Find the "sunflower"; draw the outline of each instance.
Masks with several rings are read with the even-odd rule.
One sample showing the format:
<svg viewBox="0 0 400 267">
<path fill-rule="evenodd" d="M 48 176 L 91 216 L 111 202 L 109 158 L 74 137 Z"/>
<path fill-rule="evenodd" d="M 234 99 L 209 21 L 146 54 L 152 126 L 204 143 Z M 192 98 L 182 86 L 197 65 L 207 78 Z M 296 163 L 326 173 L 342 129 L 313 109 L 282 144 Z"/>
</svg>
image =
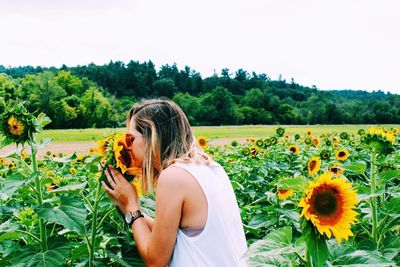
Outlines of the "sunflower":
<svg viewBox="0 0 400 267">
<path fill-rule="evenodd" d="M 52 121 L 46 116 L 43 113 L 39 114 L 37 118 L 27 111 L 22 102 L 17 101 L 11 106 L 3 106 L 2 111 L 0 118 L 0 132 L 4 138 L 3 143 L 9 144 L 14 142 L 18 144 L 23 144 L 28 141 L 31 143 L 35 142 L 33 134 L 41 131 L 44 126 Z"/>
<path fill-rule="evenodd" d="M 255 146 L 251 146 L 250 149 L 250 155 L 251 157 L 255 157 L 257 154 L 259 149 Z"/>
<path fill-rule="evenodd" d="M 19 138 L 24 132 L 25 127 L 24 126 L 23 122 L 17 117 L 13 115 L 12 115 L 8 118 L 7 122 L 8 128 L 8 132 L 14 137 Z"/>
<path fill-rule="evenodd" d="M 306 134 L 308 137 L 311 137 L 312 133 L 311 129 L 310 131 L 309 129 Z"/>
<path fill-rule="evenodd" d="M 336 137 L 333 137 L 333 141 L 336 145 L 339 141 L 340 140 Z"/>
<path fill-rule="evenodd" d="M 293 195 L 294 193 L 294 191 L 289 189 L 286 190 L 282 189 L 278 189 L 277 192 L 278 198 L 282 200 L 284 200 Z"/>
<path fill-rule="evenodd" d="M 320 155 L 321 159 L 328 160 L 330 158 L 331 154 L 331 152 L 329 150 L 325 149 L 321 151 Z"/>
<path fill-rule="evenodd" d="M 235 159 L 230 157 L 229 159 L 228 157 L 228 162 L 230 162 L 231 163 L 235 161 Z"/>
<path fill-rule="evenodd" d="M 24 159 L 28 157 L 28 156 L 27 152 L 23 151 L 22 151 L 20 155 L 21 159 Z"/>
<path fill-rule="evenodd" d="M 141 197 L 143 194 L 141 182 L 139 181 L 140 180 L 136 178 L 132 180 L 131 183 L 136 189 L 136 190 L 138 197 Z"/>
<path fill-rule="evenodd" d="M 116 162 L 116 166 L 121 169 L 121 174 L 125 174 L 130 167 L 135 165 L 130 152 L 129 150 L 128 152 L 128 148 L 126 144 L 126 134 L 119 134 L 114 137 L 113 145 L 113 149 L 114 157 Z M 132 172 L 133 172 L 137 170 L 133 170 Z"/>
<path fill-rule="evenodd" d="M 264 144 L 263 140 L 259 139 L 255 142 L 255 143 L 257 147 L 261 148 L 262 146 L 263 148 Z"/>
<path fill-rule="evenodd" d="M 9 162 L 8 165 L 9 169 L 14 169 L 15 168 L 15 164 L 13 162 Z"/>
<path fill-rule="evenodd" d="M 251 138 L 250 138 L 246 140 L 249 141 L 247 142 L 254 144 L 255 143 L 255 139 Z"/>
<path fill-rule="evenodd" d="M 96 141 L 97 145 L 98 145 L 97 148 L 94 149 L 95 153 L 99 156 L 103 156 L 106 155 L 107 151 L 108 145 L 112 139 L 112 136 L 108 136 L 110 137 L 107 137 L 98 141 Z"/>
<path fill-rule="evenodd" d="M 79 153 L 76 158 L 76 160 L 75 158 L 76 163 L 83 163 L 85 159 L 85 155 L 81 153 Z M 56 155 L 54 154 L 51 156 L 56 157 Z"/>
<path fill-rule="evenodd" d="M 397 128 L 394 128 L 392 131 L 393 134 L 396 135 L 397 135 L 399 131 L 398 130 Z"/>
<path fill-rule="evenodd" d="M 350 155 L 348 150 L 346 149 L 341 149 L 336 152 L 336 157 L 337 159 L 342 161 L 346 160 L 349 156 Z"/>
<path fill-rule="evenodd" d="M 270 139 L 266 139 L 264 142 L 265 149 L 266 148 L 268 147 L 271 146 L 271 140 Z"/>
<path fill-rule="evenodd" d="M 359 129 L 357 133 L 358 135 L 363 136 L 364 136 L 366 132 L 365 129 Z"/>
<path fill-rule="evenodd" d="M 242 149 L 242 154 L 245 156 L 249 156 L 250 154 L 250 149 L 247 147 L 246 147 Z"/>
<path fill-rule="evenodd" d="M 73 167 L 72 166 L 69 170 L 69 171 L 71 174 L 75 174 L 77 170 Z"/>
<path fill-rule="evenodd" d="M 321 161 L 319 157 L 312 157 L 309 161 L 307 165 L 308 165 L 308 172 L 310 176 L 312 176 L 318 173 L 321 167 Z"/>
<path fill-rule="evenodd" d="M 49 192 L 56 190 L 58 188 L 60 188 L 58 186 L 53 183 L 47 183 L 46 186 L 46 191 Z"/>
<path fill-rule="evenodd" d="M 266 151 L 264 150 L 260 150 L 260 154 L 263 155 L 267 154 L 266 153 Z"/>
<path fill-rule="evenodd" d="M 56 173 L 52 170 L 50 170 L 46 172 L 46 176 L 51 178 L 56 176 Z"/>
<path fill-rule="evenodd" d="M 344 171 L 340 166 L 341 166 L 341 163 L 337 163 L 339 162 L 335 163 L 334 163 L 329 167 L 329 171 L 334 175 L 342 175 Z"/>
<path fill-rule="evenodd" d="M 300 139 L 300 134 L 295 134 L 294 139 L 295 137 L 295 141 L 296 140 Z"/>
<path fill-rule="evenodd" d="M 317 136 L 316 138 L 313 138 L 312 141 L 312 145 L 316 146 L 320 146 L 320 140 Z"/>
<path fill-rule="evenodd" d="M 340 244 L 343 239 L 348 240 L 349 236 L 354 235 L 351 231 L 351 225 L 357 221 L 356 217 L 358 212 L 354 211 L 356 203 L 358 203 L 356 191 L 351 189 L 352 184 L 348 182 L 343 178 L 333 178 L 332 174 L 328 172 L 324 172 L 316 181 L 310 182 L 304 198 L 301 199 L 298 206 L 303 208 L 300 217 L 303 217 L 311 222 L 317 229 L 321 235 L 325 234 L 329 239 L 333 235 L 339 244 Z"/>
<path fill-rule="evenodd" d="M 309 137 L 308 137 L 304 140 L 305 144 L 310 145 L 312 143 L 312 139 Z"/>
<path fill-rule="evenodd" d="M 271 144 L 274 145 L 277 143 L 277 138 L 275 137 L 271 137 L 270 140 L 271 140 Z"/>
<path fill-rule="evenodd" d="M 356 143 L 355 140 L 350 140 L 349 145 L 351 146 L 355 146 Z"/>
<path fill-rule="evenodd" d="M 0 158 L 0 165 L 6 165 L 6 159 L 4 158 Z"/>
<path fill-rule="evenodd" d="M 289 148 L 289 151 L 293 152 L 294 155 L 299 155 L 299 147 L 295 145 L 291 145 Z"/>
<path fill-rule="evenodd" d="M 346 139 L 350 138 L 349 137 L 348 133 L 347 132 L 343 132 L 340 134 L 340 138 L 345 140 Z"/>
<path fill-rule="evenodd" d="M 200 148 L 205 149 L 207 147 L 208 143 L 207 139 L 203 136 L 201 136 L 197 138 L 197 142 L 200 147 Z"/>
<path fill-rule="evenodd" d="M 332 142 L 328 139 L 325 140 L 325 145 L 327 146 L 331 146 L 332 144 Z"/>
<path fill-rule="evenodd" d="M 280 136 L 283 136 L 285 132 L 285 129 L 281 127 L 280 127 L 276 129 L 276 133 Z"/>
</svg>

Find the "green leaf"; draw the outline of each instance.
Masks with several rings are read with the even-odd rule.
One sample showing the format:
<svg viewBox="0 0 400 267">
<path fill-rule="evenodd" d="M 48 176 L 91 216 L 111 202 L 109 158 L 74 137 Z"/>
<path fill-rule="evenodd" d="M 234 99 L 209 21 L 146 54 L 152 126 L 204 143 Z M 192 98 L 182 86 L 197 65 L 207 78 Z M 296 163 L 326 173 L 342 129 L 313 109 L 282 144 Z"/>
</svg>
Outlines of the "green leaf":
<svg viewBox="0 0 400 267">
<path fill-rule="evenodd" d="M 45 126 L 52 122 L 52 120 L 44 113 L 40 113 L 35 120 L 35 128 L 36 132 L 40 132 Z"/>
<path fill-rule="evenodd" d="M 22 235 L 15 231 L 19 228 L 19 227 L 10 220 L 8 220 L 1 224 L 0 225 L 0 245 L 4 240 L 9 239 L 14 239 L 20 236 L 20 235 Z"/>
<path fill-rule="evenodd" d="M 305 237 L 306 245 L 311 257 L 313 262 L 316 267 L 323 266 L 324 266 L 329 256 L 329 252 L 326 241 L 324 237 L 325 236 L 320 235 L 310 222 L 306 221 L 303 225 L 303 234 Z"/>
<path fill-rule="evenodd" d="M 40 143 L 32 144 L 33 147 L 38 151 L 43 149 L 51 142 L 51 138 L 43 138 Z"/>
<path fill-rule="evenodd" d="M 292 227 L 284 227 L 273 231 L 270 233 L 263 239 L 259 240 L 252 244 L 244 256 L 247 259 L 253 264 L 257 266 L 263 262 L 266 264 L 280 263 L 286 263 L 291 262 L 288 255 L 295 252 L 295 248 L 291 245 L 292 237 Z M 281 267 L 281 264 L 277 265 Z"/>
<path fill-rule="evenodd" d="M 81 190 L 85 188 L 87 184 L 87 182 L 85 182 L 80 184 L 70 185 L 64 186 L 51 191 L 51 193 L 55 193 L 64 192 L 72 191 Z"/>
<path fill-rule="evenodd" d="M 248 261 L 249 266 L 256 267 L 281 267 L 294 266 L 290 259 L 280 256 L 272 257 L 268 256 L 256 255 L 258 256 L 251 257 Z"/>
<path fill-rule="evenodd" d="M 385 201 L 384 204 L 385 212 L 389 213 L 400 214 L 400 199 L 398 198 L 394 198 L 389 201 Z"/>
<path fill-rule="evenodd" d="M 87 211 L 85 207 L 83 202 L 79 199 L 75 197 L 70 196 L 66 197 L 62 196 L 60 206 L 53 207 L 51 204 L 47 203 L 37 208 L 37 212 L 40 217 L 47 221 L 53 222 L 62 225 L 66 228 L 82 235 L 85 233 L 85 224 L 87 215 Z"/>
<path fill-rule="evenodd" d="M 71 243 L 68 239 L 62 236 L 52 236 L 48 238 L 48 249 L 51 250 L 55 251 L 59 253 L 65 258 L 69 257 L 69 256 L 71 253 L 72 244 Z"/>
<path fill-rule="evenodd" d="M 17 173 L 8 177 L 7 180 L 4 181 L 0 192 L 0 199 L 2 200 L 6 200 L 12 196 L 15 192 L 17 190 L 25 183 L 25 180 L 22 174 Z"/>
<path fill-rule="evenodd" d="M 380 184 L 384 184 L 396 178 L 399 179 L 400 179 L 400 170 L 390 170 L 386 171 L 379 173 L 378 174 Z"/>
<path fill-rule="evenodd" d="M 300 176 L 293 178 L 287 178 L 287 177 L 279 179 L 276 184 L 277 188 L 283 190 L 290 190 L 288 189 L 298 192 L 302 192 L 306 189 L 307 183 L 306 179 L 304 177 Z"/>
<path fill-rule="evenodd" d="M 77 157 L 76 153 L 72 154 L 71 156 L 65 157 L 60 157 L 62 158 L 56 157 L 52 158 L 53 161 L 61 163 L 67 163 L 72 161 L 76 159 Z"/>
<path fill-rule="evenodd" d="M 357 250 L 344 255 L 343 255 L 334 259 L 331 263 L 334 266 L 364 266 L 377 267 L 390 266 L 395 263 L 388 260 L 375 251 L 369 251 Z"/>
<path fill-rule="evenodd" d="M 382 245 L 381 253 L 385 256 L 386 259 L 393 260 L 400 252 L 399 247 L 400 249 L 400 236 L 389 236 L 383 240 Z"/>
<path fill-rule="evenodd" d="M 63 256 L 59 253 L 58 252 L 53 250 L 49 250 L 43 253 L 40 252 L 35 254 L 32 250 L 28 250 L 26 249 L 19 252 L 16 257 L 13 258 L 13 266 L 40 267 L 46 267 L 53 266 L 51 267 L 63 266 L 65 261 Z"/>
<path fill-rule="evenodd" d="M 343 164 L 341 167 L 346 171 L 352 172 L 358 174 L 364 174 L 367 167 L 367 166 L 365 162 L 350 162 Z"/>
</svg>

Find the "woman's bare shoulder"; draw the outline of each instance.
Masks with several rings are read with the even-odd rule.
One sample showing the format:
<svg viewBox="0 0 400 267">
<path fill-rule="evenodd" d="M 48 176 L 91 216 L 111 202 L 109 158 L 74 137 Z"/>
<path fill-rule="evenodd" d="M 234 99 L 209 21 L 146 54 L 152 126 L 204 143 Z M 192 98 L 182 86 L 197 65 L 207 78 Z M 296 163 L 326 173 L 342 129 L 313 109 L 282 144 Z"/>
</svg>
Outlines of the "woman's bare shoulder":
<svg viewBox="0 0 400 267">
<path fill-rule="evenodd" d="M 169 186 L 173 185 L 178 186 L 182 186 L 190 184 L 191 179 L 187 179 L 193 176 L 190 173 L 184 169 L 177 166 L 171 165 L 162 171 L 158 179 L 157 185 L 161 185 L 169 185 Z"/>
</svg>

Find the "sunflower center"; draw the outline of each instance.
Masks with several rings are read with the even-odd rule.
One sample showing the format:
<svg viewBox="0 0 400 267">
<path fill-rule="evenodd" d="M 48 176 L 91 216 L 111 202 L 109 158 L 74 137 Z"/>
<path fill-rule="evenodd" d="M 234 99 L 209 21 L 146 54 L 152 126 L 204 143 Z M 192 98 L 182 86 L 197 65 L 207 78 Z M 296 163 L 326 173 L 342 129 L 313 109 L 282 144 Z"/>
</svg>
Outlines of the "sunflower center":
<svg viewBox="0 0 400 267">
<path fill-rule="evenodd" d="M 17 136 L 21 135 L 21 134 L 23 131 L 23 125 L 21 121 L 18 121 L 14 119 L 9 121 L 9 130 L 12 135 Z"/>
<path fill-rule="evenodd" d="M 345 152 L 341 151 L 338 153 L 339 157 L 343 157 L 347 154 Z"/>
<path fill-rule="evenodd" d="M 316 161 L 314 160 L 312 161 L 311 161 L 309 165 L 310 169 L 310 170 L 314 170 L 316 166 Z"/>
<path fill-rule="evenodd" d="M 201 146 L 205 146 L 206 144 L 206 143 L 205 139 L 201 139 L 200 138 L 199 143 Z"/>
<path fill-rule="evenodd" d="M 315 214 L 320 221 L 321 224 L 330 224 L 330 225 L 335 223 L 340 219 L 343 208 L 343 202 L 339 193 L 337 189 L 333 187 L 329 187 L 325 185 L 314 189 L 314 192 L 310 200 L 311 206 L 311 213 Z"/>
<path fill-rule="evenodd" d="M 123 165 L 124 164 L 126 167 L 130 167 L 131 163 L 131 158 L 129 153 L 126 149 L 126 148 L 123 143 L 119 143 L 117 144 L 123 146 L 123 148 L 120 152 L 121 157 L 120 155 L 119 159 Z"/>
<path fill-rule="evenodd" d="M 290 150 L 291 152 L 295 153 L 296 152 L 296 148 L 295 147 L 291 147 Z"/>
</svg>

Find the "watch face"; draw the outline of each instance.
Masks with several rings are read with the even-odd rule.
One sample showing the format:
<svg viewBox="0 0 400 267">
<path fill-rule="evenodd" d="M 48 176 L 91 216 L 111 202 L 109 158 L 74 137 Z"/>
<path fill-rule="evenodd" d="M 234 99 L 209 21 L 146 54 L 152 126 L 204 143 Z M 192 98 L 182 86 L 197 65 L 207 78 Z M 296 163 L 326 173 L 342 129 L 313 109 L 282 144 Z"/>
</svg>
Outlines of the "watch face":
<svg viewBox="0 0 400 267">
<path fill-rule="evenodd" d="M 125 215 L 125 219 L 126 223 L 129 223 L 127 224 L 131 223 L 132 217 L 132 216 L 130 212 L 126 212 Z"/>
</svg>

